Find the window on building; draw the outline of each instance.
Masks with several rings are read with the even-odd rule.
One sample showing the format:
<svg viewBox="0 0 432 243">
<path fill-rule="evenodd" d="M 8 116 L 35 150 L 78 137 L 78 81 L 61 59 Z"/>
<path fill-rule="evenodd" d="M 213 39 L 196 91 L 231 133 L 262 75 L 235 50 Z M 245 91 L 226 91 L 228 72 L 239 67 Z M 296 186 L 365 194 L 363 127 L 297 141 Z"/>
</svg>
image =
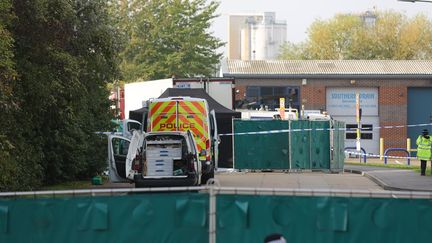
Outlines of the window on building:
<svg viewBox="0 0 432 243">
<path fill-rule="evenodd" d="M 243 100 L 236 100 L 236 108 L 241 109 L 248 109 L 257 110 L 261 109 L 266 110 L 276 110 L 279 106 L 279 98 L 285 98 L 285 107 L 287 108 L 291 106 L 293 108 L 299 109 L 300 105 L 299 98 L 299 87 L 293 86 L 248 86 L 246 90 L 246 94 Z"/>
<path fill-rule="evenodd" d="M 373 138 L 373 132 L 372 134 L 373 129 L 373 125 L 371 124 L 363 124 L 361 125 L 360 138 L 363 140 L 372 140 Z M 356 139 L 357 137 L 356 128 L 357 130 L 357 124 L 346 124 L 346 139 Z"/>
</svg>

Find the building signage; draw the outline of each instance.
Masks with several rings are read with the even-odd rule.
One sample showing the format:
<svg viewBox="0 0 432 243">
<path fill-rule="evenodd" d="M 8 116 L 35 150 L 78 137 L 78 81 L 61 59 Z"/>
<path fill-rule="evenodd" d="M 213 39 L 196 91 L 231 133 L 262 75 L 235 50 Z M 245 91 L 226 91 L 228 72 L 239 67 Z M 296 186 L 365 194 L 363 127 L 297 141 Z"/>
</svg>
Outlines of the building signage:
<svg viewBox="0 0 432 243">
<path fill-rule="evenodd" d="M 191 87 L 191 83 L 183 82 L 178 82 L 175 84 L 175 88 L 177 88 L 190 89 Z"/>
<path fill-rule="evenodd" d="M 362 116 L 378 116 L 378 88 L 327 88 L 326 96 L 327 110 L 330 115 L 335 116 L 356 116 L 357 109 L 356 104 L 356 93 L 360 94 L 359 95 L 360 108 L 362 109 Z"/>
</svg>

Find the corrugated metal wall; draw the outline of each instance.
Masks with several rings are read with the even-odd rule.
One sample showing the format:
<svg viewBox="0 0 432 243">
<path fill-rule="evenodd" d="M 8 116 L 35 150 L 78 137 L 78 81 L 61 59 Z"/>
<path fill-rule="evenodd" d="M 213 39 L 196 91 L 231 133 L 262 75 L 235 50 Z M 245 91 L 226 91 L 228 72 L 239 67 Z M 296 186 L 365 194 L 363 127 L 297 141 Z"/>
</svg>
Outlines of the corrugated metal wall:
<svg viewBox="0 0 432 243">
<path fill-rule="evenodd" d="M 409 125 L 414 124 L 432 123 L 432 88 L 421 87 L 423 88 L 408 88 L 408 113 L 407 122 Z M 417 138 L 421 133 L 423 129 L 427 128 L 432 135 L 432 127 L 408 127 L 408 137 L 411 138 L 411 147 L 416 148 L 415 142 Z"/>
</svg>

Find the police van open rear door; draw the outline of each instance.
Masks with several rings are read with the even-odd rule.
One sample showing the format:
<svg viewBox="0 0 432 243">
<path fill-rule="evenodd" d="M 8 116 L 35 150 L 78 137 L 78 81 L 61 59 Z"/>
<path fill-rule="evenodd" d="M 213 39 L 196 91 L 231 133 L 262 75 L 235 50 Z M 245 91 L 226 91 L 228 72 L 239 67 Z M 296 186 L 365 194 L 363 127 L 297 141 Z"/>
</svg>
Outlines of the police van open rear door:
<svg viewBox="0 0 432 243">
<path fill-rule="evenodd" d="M 126 170 L 125 165 L 129 147 L 130 140 L 124 137 L 116 135 L 110 135 L 108 138 L 108 163 L 109 177 L 111 182 L 127 182 L 126 175 Z"/>
<path fill-rule="evenodd" d="M 132 136 L 133 131 L 135 130 L 140 131 L 138 130 L 143 130 L 142 128 L 142 124 L 139 122 L 134 120 L 126 119 L 122 121 L 122 132 L 124 137 L 131 138 Z"/>
<path fill-rule="evenodd" d="M 131 138 L 129 147 L 126 159 L 126 165 L 125 163 L 126 169 L 126 177 L 130 180 L 134 180 L 134 175 L 140 171 L 135 171 L 132 164 L 139 154 L 143 155 L 143 145 L 145 132 L 138 130 L 136 130 L 132 132 L 132 138 Z M 141 164 L 141 161 L 137 162 Z"/>
<path fill-rule="evenodd" d="M 215 112 L 213 109 L 210 113 L 210 134 L 212 140 L 211 142 L 212 146 L 211 150 L 212 152 L 212 157 L 214 164 L 215 169 L 219 168 L 218 167 L 218 149 L 219 141 L 220 141 L 218 132 L 217 127 L 216 117 Z"/>
</svg>

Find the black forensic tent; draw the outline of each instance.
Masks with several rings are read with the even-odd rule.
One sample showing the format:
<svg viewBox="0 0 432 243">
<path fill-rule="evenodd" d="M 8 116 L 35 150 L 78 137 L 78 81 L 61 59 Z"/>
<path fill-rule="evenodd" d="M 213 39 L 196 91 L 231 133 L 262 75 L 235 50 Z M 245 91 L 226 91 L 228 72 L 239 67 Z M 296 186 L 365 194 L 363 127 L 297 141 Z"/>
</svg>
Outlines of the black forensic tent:
<svg viewBox="0 0 432 243">
<path fill-rule="evenodd" d="M 222 105 L 214 99 L 207 93 L 202 89 L 190 89 L 168 88 L 158 97 L 161 98 L 187 96 L 197 98 L 201 98 L 206 99 L 210 110 L 215 110 L 218 133 L 223 134 L 232 133 L 232 118 L 241 118 L 241 113 L 229 109 Z M 233 160 L 232 141 L 232 136 L 221 136 L 220 139 L 221 141 L 219 145 L 219 167 L 232 167 Z"/>
<path fill-rule="evenodd" d="M 147 118 L 148 108 L 146 107 L 142 107 L 142 108 L 135 110 L 133 110 L 129 111 L 129 119 L 141 122 L 142 123 L 144 128 L 146 127 Z"/>
</svg>

